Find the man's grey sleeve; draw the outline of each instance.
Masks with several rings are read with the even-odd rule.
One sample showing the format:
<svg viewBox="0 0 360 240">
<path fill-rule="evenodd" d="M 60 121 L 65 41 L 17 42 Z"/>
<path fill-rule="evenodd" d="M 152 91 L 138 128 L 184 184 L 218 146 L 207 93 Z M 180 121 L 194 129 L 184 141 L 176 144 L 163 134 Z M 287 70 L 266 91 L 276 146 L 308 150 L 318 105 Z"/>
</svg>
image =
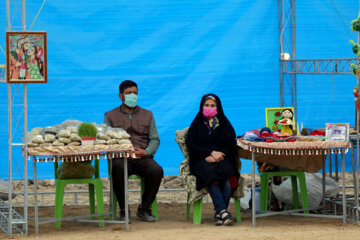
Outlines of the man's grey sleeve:
<svg viewBox="0 0 360 240">
<path fill-rule="evenodd" d="M 156 127 L 154 118 L 152 118 L 149 131 L 149 143 L 146 149 L 145 150 L 148 156 L 153 157 L 155 154 L 160 144 L 160 141 L 158 132 Z"/>
</svg>

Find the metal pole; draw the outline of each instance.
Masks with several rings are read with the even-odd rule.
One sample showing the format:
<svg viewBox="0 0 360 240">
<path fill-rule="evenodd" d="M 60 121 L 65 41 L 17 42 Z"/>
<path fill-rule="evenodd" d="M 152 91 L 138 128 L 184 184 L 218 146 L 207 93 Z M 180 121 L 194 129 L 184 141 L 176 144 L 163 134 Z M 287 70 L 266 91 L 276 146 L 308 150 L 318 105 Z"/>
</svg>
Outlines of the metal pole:
<svg viewBox="0 0 360 240">
<path fill-rule="evenodd" d="M 358 209 L 358 192 L 357 177 L 357 173 L 356 175 L 357 170 L 355 160 L 354 146 L 353 141 L 350 140 L 351 146 L 351 155 L 352 161 L 353 175 L 354 193 L 356 208 L 356 209 Z M 356 222 L 358 219 L 358 210 L 357 210 L 356 211 Z"/>
<path fill-rule="evenodd" d="M 344 149 L 342 149 L 341 157 L 342 159 L 342 186 L 343 208 L 343 224 L 346 224 L 346 201 L 345 184 L 345 164 L 344 153 Z"/>
<path fill-rule="evenodd" d="M 12 123 L 11 114 L 12 110 L 11 97 L 11 86 L 12 85 L 8 84 L 8 165 L 9 187 L 8 191 L 9 195 L 8 196 L 8 200 L 9 210 L 8 208 L 9 213 L 8 232 L 9 236 L 12 237 Z M 11 30 L 10 19 L 10 4 L 9 0 L 6 0 L 7 24 L 7 30 Z"/>
<path fill-rule="evenodd" d="M 9 0 L 6 0 L 6 6 L 7 18 L 6 22 L 7 20 L 7 30 L 10 30 L 11 29 L 10 22 L 10 4 Z"/>
<path fill-rule="evenodd" d="M 360 117 L 359 110 L 356 109 L 356 124 L 355 122 L 356 128 L 356 133 L 357 131 L 356 138 L 356 143 L 357 149 L 356 156 L 357 154 L 356 169 L 356 192 L 357 194 L 355 195 L 356 207 L 356 217 L 358 221 L 359 215 L 359 188 L 358 190 L 359 182 L 359 126 L 360 128 L 359 123 Z M 360 86 L 360 80 L 357 76 L 357 83 L 358 89 Z M 358 32 L 358 44 L 360 41 L 360 32 Z M 358 15 L 360 15 L 360 0 L 359 1 L 359 11 Z M 358 60 L 357 62 L 359 62 Z"/>
<path fill-rule="evenodd" d="M 34 155 L 33 158 L 33 169 L 34 191 L 34 211 L 35 229 L 35 234 L 38 235 L 39 233 L 39 225 L 38 210 L 37 193 L 37 181 L 36 164 L 36 159 Z"/>
<path fill-rule="evenodd" d="M 255 193 L 255 154 L 256 153 L 252 152 L 252 227 L 256 227 L 256 210 Z"/>
<path fill-rule="evenodd" d="M 331 152 L 332 151 L 328 152 L 328 155 L 327 153 L 329 160 L 329 176 L 332 178 L 333 177 L 332 172 L 332 163 Z"/>
<path fill-rule="evenodd" d="M 335 158 L 334 156 L 335 162 L 335 179 L 338 183 L 339 178 L 338 177 L 338 158 L 336 148 L 335 150 Z"/>
<path fill-rule="evenodd" d="M 28 235 L 28 197 L 27 192 L 28 194 L 28 188 L 27 159 L 27 130 L 27 84 L 24 84 L 24 98 L 23 102 L 24 118 L 24 136 L 25 140 L 24 153 L 23 155 L 24 159 L 24 210 L 25 230 L 25 235 Z M 26 32 L 26 0 L 22 0 L 22 30 Z"/>
<path fill-rule="evenodd" d="M 9 210 L 9 217 L 8 226 L 9 236 L 12 237 L 12 118 L 11 120 L 12 112 L 11 92 L 11 84 L 8 84 L 8 164 L 9 186 L 8 190 L 9 194 L 8 196 L 9 198 L 8 203 L 9 207 L 8 212 Z"/>
<path fill-rule="evenodd" d="M 24 84 L 24 98 L 23 102 L 24 114 L 24 144 L 23 148 L 24 166 L 24 211 L 25 229 L 25 235 L 28 235 L 28 173 L 27 154 L 27 84 Z"/>
<path fill-rule="evenodd" d="M 323 164 L 322 179 L 322 191 L 323 197 L 322 195 L 323 209 L 323 214 L 326 214 L 326 208 L 325 193 L 325 176 L 326 178 L 325 172 L 326 174 L 325 165 L 325 155 L 323 155 Z"/>
<path fill-rule="evenodd" d="M 283 106 L 284 104 L 284 99 L 283 101 L 284 96 L 283 89 L 283 62 L 281 59 L 281 53 L 283 52 L 282 31 L 282 1 L 284 0 L 278 0 L 278 19 L 279 37 L 279 80 L 280 98 L 280 106 Z"/>
<path fill-rule="evenodd" d="M 22 0 L 22 30 L 25 31 L 26 31 L 26 0 Z"/>
<path fill-rule="evenodd" d="M 112 216 L 112 220 L 115 220 L 115 215 L 113 213 L 113 209 L 116 208 L 116 204 L 114 207 L 113 200 L 113 196 L 114 198 L 113 193 L 114 195 L 113 185 L 112 168 L 112 159 L 108 157 L 109 176 L 110 180 L 110 207 Z"/>
<path fill-rule="evenodd" d="M 292 0 L 291 3 L 291 12 L 292 18 L 291 25 L 292 45 L 292 59 L 296 60 L 296 23 L 295 12 L 296 8 L 295 4 L 295 0 Z M 292 66 L 292 70 L 296 73 L 292 75 L 292 83 L 293 93 L 292 91 L 293 97 L 293 101 L 294 113 L 296 117 L 298 116 L 297 113 L 297 90 L 296 71 L 296 61 L 293 61 Z"/>
<path fill-rule="evenodd" d="M 125 209 L 125 227 L 127 233 L 129 230 L 129 214 L 128 209 L 129 211 L 128 202 L 128 173 L 127 154 L 123 154 L 125 155 L 124 160 L 124 185 Z"/>
</svg>

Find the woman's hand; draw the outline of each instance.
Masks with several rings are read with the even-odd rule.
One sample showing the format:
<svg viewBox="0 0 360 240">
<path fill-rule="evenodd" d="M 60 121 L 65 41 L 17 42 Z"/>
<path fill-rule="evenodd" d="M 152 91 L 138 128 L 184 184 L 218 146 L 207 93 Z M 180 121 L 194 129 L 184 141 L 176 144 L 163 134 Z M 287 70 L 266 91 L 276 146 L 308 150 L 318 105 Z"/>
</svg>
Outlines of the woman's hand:
<svg viewBox="0 0 360 240">
<path fill-rule="evenodd" d="M 204 159 L 208 162 L 217 162 L 215 158 L 214 159 L 211 155 L 207 157 Z"/>
<path fill-rule="evenodd" d="M 216 161 L 217 162 L 222 161 L 224 158 L 225 154 L 221 152 L 217 151 L 212 151 L 210 156 L 214 158 Z"/>
</svg>

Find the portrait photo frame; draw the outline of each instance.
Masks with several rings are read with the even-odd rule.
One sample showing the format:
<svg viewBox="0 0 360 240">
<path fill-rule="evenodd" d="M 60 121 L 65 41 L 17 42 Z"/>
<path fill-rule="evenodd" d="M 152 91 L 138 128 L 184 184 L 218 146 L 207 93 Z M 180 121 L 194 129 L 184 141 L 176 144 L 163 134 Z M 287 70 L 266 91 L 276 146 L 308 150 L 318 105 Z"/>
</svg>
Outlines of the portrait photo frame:
<svg viewBox="0 0 360 240">
<path fill-rule="evenodd" d="M 325 141 L 349 141 L 349 123 L 326 123 L 326 127 L 325 129 L 326 135 L 325 139 L 327 140 Z"/>
<path fill-rule="evenodd" d="M 6 31 L 6 75 L 7 83 L 47 83 L 47 35 L 45 31 Z"/>
</svg>

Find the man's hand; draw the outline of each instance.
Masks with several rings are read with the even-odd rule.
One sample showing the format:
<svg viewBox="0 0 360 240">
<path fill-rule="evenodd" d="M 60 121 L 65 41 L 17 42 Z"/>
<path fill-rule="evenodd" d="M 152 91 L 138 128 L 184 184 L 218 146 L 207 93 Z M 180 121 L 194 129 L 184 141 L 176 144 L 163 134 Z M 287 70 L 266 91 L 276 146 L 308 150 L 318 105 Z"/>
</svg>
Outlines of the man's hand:
<svg viewBox="0 0 360 240">
<path fill-rule="evenodd" d="M 147 152 L 143 149 L 135 147 L 134 148 L 133 154 L 134 152 L 137 158 L 143 158 L 147 156 Z"/>
<path fill-rule="evenodd" d="M 225 155 L 224 153 L 217 151 L 212 151 L 210 156 L 212 157 L 218 162 L 223 160 Z"/>
</svg>

